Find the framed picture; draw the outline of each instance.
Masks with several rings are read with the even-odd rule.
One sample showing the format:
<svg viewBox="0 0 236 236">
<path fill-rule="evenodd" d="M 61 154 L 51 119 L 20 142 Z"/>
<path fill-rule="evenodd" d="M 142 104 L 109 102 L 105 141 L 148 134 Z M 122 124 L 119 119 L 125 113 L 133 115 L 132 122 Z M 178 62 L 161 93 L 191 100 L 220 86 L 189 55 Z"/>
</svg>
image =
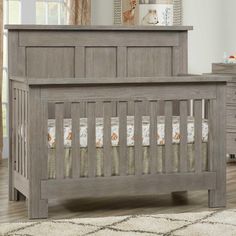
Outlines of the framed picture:
<svg viewBox="0 0 236 236">
<path fill-rule="evenodd" d="M 122 14 L 121 15 L 121 21 L 123 25 L 138 25 L 139 23 L 139 0 L 121 0 Z"/>
<path fill-rule="evenodd" d="M 167 26 L 174 25 L 182 25 L 182 0 L 114 0 L 114 24 L 133 25 L 163 25 Z"/>
</svg>

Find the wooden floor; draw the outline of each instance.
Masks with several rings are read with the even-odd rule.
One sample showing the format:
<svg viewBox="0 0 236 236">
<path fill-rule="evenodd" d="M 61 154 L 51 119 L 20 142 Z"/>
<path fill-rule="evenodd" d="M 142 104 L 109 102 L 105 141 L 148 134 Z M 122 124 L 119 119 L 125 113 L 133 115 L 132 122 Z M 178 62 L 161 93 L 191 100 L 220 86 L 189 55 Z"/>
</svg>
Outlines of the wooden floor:
<svg viewBox="0 0 236 236">
<path fill-rule="evenodd" d="M 172 197 L 171 194 L 163 195 L 158 195 L 146 197 L 119 198 L 99 199 L 83 199 L 63 201 L 49 201 L 49 218 L 52 219 L 68 218 L 83 217 L 93 217 L 116 216 L 124 215 L 143 214 L 174 213 L 188 212 L 209 210 L 208 207 L 207 191 L 199 191 L 197 192 L 190 192 L 184 197 Z M 7 162 L 5 159 L 0 165 L 0 223 L 4 222 L 27 221 L 27 209 L 25 201 L 19 202 L 8 202 L 8 175 Z M 236 163 L 228 165 L 227 170 L 227 208 L 236 208 Z"/>
</svg>

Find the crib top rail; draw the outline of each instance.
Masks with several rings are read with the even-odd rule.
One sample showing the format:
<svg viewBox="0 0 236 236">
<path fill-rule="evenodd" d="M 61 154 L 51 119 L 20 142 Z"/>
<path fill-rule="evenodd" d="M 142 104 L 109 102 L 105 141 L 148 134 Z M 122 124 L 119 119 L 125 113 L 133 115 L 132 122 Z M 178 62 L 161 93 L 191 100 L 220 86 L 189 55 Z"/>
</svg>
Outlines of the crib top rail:
<svg viewBox="0 0 236 236">
<path fill-rule="evenodd" d="M 30 25 L 7 25 L 6 24 L 5 29 L 12 30 L 49 30 L 53 31 L 51 30 L 80 31 L 99 31 L 97 30 L 106 31 L 110 31 L 108 30 L 117 31 L 186 31 L 193 30 L 193 26 L 154 26 L 156 27 L 148 26 L 122 26 L 118 25 L 108 26 L 90 26 L 60 25 L 32 25 L 28 24 Z"/>
<path fill-rule="evenodd" d="M 120 84 L 126 85 L 133 84 L 131 85 L 154 84 L 165 84 L 198 83 L 225 83 L 232 78 L 229 76 L 216 75 L 212 76 L 211 75 L 203 76 L 196 76 L 191 75 L 191 76 L 160 77 L 139 77 L 117 78 L 65 78 L 67 79 L 61 78 L 39 78 L 17 77 L 11 77 L 10 80 L 26 84 L 30 86 L 38 86 L 61 85 L 70 85 L 85 86 L 113 85 L 122 85 Z"/>
</svg>

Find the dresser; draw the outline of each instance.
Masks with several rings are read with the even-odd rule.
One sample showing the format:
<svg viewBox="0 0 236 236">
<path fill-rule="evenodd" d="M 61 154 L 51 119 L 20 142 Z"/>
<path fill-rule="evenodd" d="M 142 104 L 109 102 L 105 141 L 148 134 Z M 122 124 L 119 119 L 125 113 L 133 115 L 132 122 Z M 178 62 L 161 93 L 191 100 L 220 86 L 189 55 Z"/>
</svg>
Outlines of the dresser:
<svg viewBox="0 0 236 236">
<path fill-rule="evenodd" d="M 236 154 L 236 64 L 235 64 L 214 63 L 213 65 L 212 63 L 212 73 L 215 74 L 230 75 L 229 80 L 227 84 L 227 100 L 226 98 L 227 104 L 226 114 L 227 124 L 227 152 L 230 156 L 231 160 L 236 158 L 235 156 Z"/>
</svg>

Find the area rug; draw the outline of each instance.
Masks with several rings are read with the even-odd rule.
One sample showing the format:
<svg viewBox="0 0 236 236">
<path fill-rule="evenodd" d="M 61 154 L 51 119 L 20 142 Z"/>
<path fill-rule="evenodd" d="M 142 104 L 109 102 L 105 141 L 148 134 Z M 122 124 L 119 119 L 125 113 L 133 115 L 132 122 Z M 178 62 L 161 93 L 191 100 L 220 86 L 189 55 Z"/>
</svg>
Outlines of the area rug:
<svg viewBox="0 0 236 236">
<path fill-rule="evenodd" d="M 95 218 L 83 218 L 59 220 L 54 220 L 35 222 L 1 224 L 0 227 L 0 235 L 9 236 L 47 236 L 51 235 L 62 236 L 85 236 L 89 235 L 94 236 L 149 236 L 157 235 L 164 236 L 221 236 L 236 236 L 236 210 L 227 210 L 223 211 L 214 211 L 195 213 L 168 214 L 150 215 L 122 216 L 117 217 Z"/>
</svg>

